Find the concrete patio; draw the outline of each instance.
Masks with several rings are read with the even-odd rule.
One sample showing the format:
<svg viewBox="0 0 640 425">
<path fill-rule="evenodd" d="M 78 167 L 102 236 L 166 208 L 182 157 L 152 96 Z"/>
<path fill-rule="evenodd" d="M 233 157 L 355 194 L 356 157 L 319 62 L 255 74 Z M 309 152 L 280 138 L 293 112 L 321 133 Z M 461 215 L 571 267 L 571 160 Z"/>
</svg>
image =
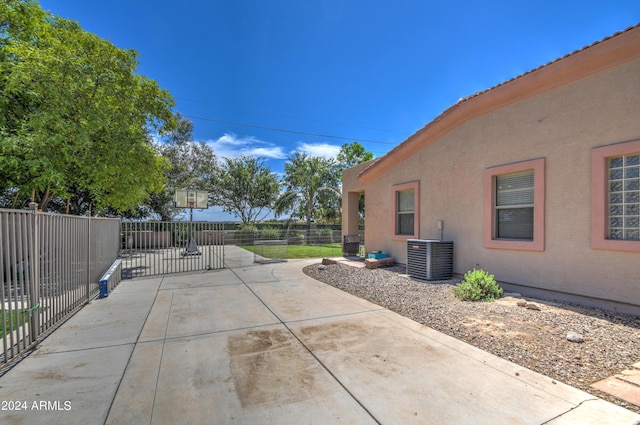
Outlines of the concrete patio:
<svg viewBox="0 0 640 425">
<path fill-rule="evenodd" d="M 523 368 L 308 277 L 300 269 L 319 260 L 305 260 L 255 266 L 252 254 L 228 245 L 224 270 L 125 281 L 107 298 L 93 301 L 44 341 L 36 351 L 0 378 L 0 424 L 340 424 L 639 424 L 640 416 L 579 390 Z"/>
</svg>

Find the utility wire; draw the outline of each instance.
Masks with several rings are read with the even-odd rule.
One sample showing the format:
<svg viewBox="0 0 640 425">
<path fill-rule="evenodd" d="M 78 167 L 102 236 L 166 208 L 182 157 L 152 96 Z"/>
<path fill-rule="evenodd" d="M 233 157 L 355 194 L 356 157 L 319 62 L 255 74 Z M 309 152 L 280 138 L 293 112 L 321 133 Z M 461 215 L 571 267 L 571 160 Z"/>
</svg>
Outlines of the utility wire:
<svg viewBox="0 0 640 425">
<path fill-rule="evenodd" d="M 253 128 L 261 129 L 270 131 L 274 131 L 311 136 L 335 139 L 344 140 L 354 140 L 360 142 L 375 143 L 389 145 L 395 145 L 398 143 L 392 142 L 387 142 L 372 140 L 353 138 L 355 137 L 348 137 L 322 134 L 305 132 L 293 130 L 250 124 L 221 120 L 212 118 L 201 117 L 189 115 L 183 115 L 184 117 L 196 120 L 201 120 L 206 121 Z"/>
<path fill-rule="evenodd" d="M 413 133 L 409 132 L 383 129 L 359 125 L 328 121 L 320 120 L 316 119 L 293 116 L 284 114 L 272 113 L 263 113 L 261 114 L 271 115 L 294 119 L 336 125 L 345 126 L 375 131 L 381 132 L 392 133 L 403 135 L 406 137 Z M 214 105 L 214 103 L 201 100 L 187 98 L 181 97 L 175 97 L 173 99 L 205 104 Z"/>
</svg>

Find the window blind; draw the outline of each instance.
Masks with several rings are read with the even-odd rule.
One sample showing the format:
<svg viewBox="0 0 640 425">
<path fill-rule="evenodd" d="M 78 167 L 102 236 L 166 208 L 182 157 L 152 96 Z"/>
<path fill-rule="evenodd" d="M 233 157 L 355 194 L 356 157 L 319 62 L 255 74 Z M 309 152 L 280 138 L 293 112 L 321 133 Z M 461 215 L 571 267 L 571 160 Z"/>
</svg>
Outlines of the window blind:
<svg viewBox="0 0 640 425">
<path fill-rule="evenodd" d="M 525 172 L 496 176 L 496 193 L 495 218 L 496 222 L 495 231 L 495 238 L 500 239 L 533 240 L 534 204 L 534 172 L 531 170 Z"/>
<path fill-rule="evenodd" d="M 397 199 L 396 201 L 397 205 L 396 218 L 396 234 L 401 235 L 412 235 L 414 232 L 414 189 L 401 191 L 396 192 Z"/>
</svg>

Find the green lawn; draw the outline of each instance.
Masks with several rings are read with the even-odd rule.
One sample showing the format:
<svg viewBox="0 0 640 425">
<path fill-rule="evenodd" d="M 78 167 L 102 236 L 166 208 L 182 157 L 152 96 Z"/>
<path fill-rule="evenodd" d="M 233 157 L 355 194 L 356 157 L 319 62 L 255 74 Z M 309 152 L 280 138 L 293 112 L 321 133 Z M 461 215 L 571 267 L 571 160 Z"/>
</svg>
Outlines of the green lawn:
<svg viewBox="0 0 640 425">
<path fill-rule="evenodd" d="M 33 308 L 31 309 L 21 309 L 13 310 L 10 312 L 6 310 L 3 310 L 3 321 L 0 325 L 0 338 L 3 338 L 5 334 L 3 331 L 3 327 L 6 327 L 6 332 L 7 334 L 15 330 L 25 324 L 29 322 L 30 312 Z M 38 311 L 41 312 L 45 311 L 48 308 L 38 307 L 39 305 L 37 303 Z"/>
<path fill-rule="evenodd" d="M 7 333 L 11 332 L 24 324 L 28 322 L 29 314 L 24 314 L 29 310 L 25 309 L 21 309 L 17 310 L 14 310 L 10 312 L 5 310 L 3 313 L 4 317 L 3 322 L 7 329 Z M 0 326 L 0 337 L 1 339 L 4 335 L 3 329 Z"/>
<path fill-rule="evenodd" d="M 314 258 L 331 257 L 342 256 L 342 247 L 340 243 L 333 243 L 335 244 L 311 245 L 286 245 L 286 259 Z M 284 246 L 263 246 L 258 248 L 258 253 L 264 257 L 269 258 L 282 258 L 284 253 Z M 254 253 L 255 249 L 253 245 L 242 245 L 240 247 Z"/>
</svg>

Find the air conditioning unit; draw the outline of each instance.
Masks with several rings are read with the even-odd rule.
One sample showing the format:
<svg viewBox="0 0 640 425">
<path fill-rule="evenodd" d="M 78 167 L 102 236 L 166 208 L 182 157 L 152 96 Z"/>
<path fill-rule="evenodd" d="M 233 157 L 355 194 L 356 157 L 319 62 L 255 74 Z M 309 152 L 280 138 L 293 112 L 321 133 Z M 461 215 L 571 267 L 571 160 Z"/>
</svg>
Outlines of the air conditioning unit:
<svg viewBox="0 0 640 425">
<path fill-rule="evenodd" d="M 453 241 L 410 239 L 407 242 L 407 273 L 412 279 L 428 281 L 451 279 L 453 274 Z"/>
</svg>

